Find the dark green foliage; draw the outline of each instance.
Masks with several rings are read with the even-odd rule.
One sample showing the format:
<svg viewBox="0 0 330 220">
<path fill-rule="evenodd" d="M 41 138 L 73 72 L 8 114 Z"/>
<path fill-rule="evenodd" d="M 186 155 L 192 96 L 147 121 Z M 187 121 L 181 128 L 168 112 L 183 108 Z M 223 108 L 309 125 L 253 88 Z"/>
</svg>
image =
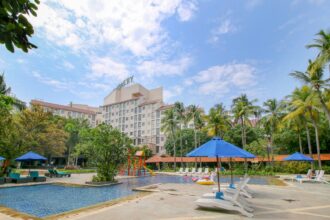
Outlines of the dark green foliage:
<svg viewBox="0 0 330 220">
<path fill-rule="evenodd" d="M 182 151 L 181 153 L 180 141 L 177 137 L 176 140 L 176 146 L 178 146 L 177 151 L 177 156 L 185 155 L 194 149 L 195 145 L 194 140 L 194 130 L 192 129 L 186 128 L 188 129 L 182 129 Z M 199 144 L 197 147 L 211 139 L 208 137 L 206 132 L 202 131 L 198 131 L 196 135 L 197 137 L 197 141 Z M 173 138 L 169 136 L 166 140 L 165 144 L 166 152 L 172 156 L 174 152 L 173 147 Z M 177 135 L 179 135 L 179 132 L 177 132 Z"/>
<path fill-rule="evenodd" d="M 92 180 L 100 182 L 107 181 L 114 182 L 119 168 L 125 163 L 127 159 L 128 149 L 131 148 L 131 140 L 127 136 L 123 134 L 118 130 L 109 125 L 104 124 L 100 124 L 95 128 L 90 129 L 86 129 L 81 132 L 81 143 L 77 146 L 78 150 L 88 158 L 90 165 L 97 167 L 97 176 Z"/>
<path fill-rule="evenodd" d="M 29 37 L 33 35 L 34 31 L 33 26 L 28 22 L 27 16 L 31 15 L 33 16 L 37 16 L 36 11 L 38 9 L 37 5 L 40 3 L 39 0 L 0 0 L 0 43 L 5 45 L 6 48 L 11 52 L 15 52 L 14 46 L 26 52 L 30 49 L 37 47 L 29 41 Z"/>
</svg>

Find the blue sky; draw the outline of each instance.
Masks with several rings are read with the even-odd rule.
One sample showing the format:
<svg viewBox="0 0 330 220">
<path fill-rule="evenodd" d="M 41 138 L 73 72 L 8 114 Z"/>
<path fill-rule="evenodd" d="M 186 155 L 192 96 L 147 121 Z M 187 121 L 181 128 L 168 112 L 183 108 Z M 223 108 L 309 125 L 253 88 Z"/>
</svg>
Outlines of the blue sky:
<svg viewBox="0 0 330 220">
<path fill-rule="evenodd" d="M 0 46 L 0 71 L 4 71 L 8 83 L 16 96 L 27 102 L 35 98 L 66 105 L 71 101 L 75 103 L 82 103 L 97 106 L 102 105 L 103 99 L 115 86 L 128 76 L 134 75 L 135 81 L 149 88 L 163 86 L 166 103 L 182 101 L 186 104 L 196 104 L 207 109 L 217 103 L 222 102 L 229 107 L 233 98 L 245 92 L 252 99 L 258 99 L 260 103 L 270 98 L 282 98 L 300 84 L 287 75 L 294 70 L 305 70 L 308 59 L 316 57 L 317 50 L 306 50 L 305 45 L 311 43 L 319 29 L 330 29 L 330 2 L 325 0 L 285 0 L 273 1 L 251 0 L 247 1 L 191 0 L 151 1 L 63 0 L 44 0 L 38 9 L 38 17 L 30 18 L 36 30 L 32 40 L 39 48 L 26 54 L 17 50 L 13 55 Z"/>
</svg>

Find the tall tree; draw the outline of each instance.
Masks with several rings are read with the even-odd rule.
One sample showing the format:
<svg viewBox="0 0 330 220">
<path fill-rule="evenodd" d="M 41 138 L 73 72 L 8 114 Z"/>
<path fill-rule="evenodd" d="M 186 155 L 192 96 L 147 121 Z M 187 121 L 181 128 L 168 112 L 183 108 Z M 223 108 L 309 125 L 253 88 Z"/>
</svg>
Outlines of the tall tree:
<svg viewBox="0 0 330 220">
<path fill-rule="evenodd" d="M 219 136 L 223 138 L 225 131 L 227 131 L 231 124 L 230 118 L 228 113 L 225 109 L 224 105 L 221 103 L 216 105 L 210 109 L 209 113 L 206 117 L 207 125 L 208 132 L 210 136 Z"/>
<path fill-rule="evenodd" d="M 53 156 L 61 156 L 65 153 L 66 146 L 65 146 L 68 136 L 64 129 L 64 125 L 63 120 L 58 120 L 51 114 L 53 113 L 46 112 L 39 106 L 32 106 L 31 109 L 26 109 L 21 112 L 17 117 L 17 122 L 19 126 L 17 128 L 20 137 L 19 140 L 21 146 L 28 150 L 32 150 L 44 155 L 50 158 Z"/>
<path fill-rule="evenodd" d="M 243 149 L 246 145 L 246 126 L 250 125 L 251 123 L 249 117 L 255 113 L 256 105 L 255 107 L 253 103 L 257 101 L 255 100 L 250 101 L 247 96 L 246 94 L 242 94 L 242 95 L 234 99 L 232 105 L 232 111 L 234 115 L 235 121 L 236 123 L 240 123 L 241 125 L 241 131 L 242 145 Z"/>
<path fill-rule="evenodd" d="M 176 170 L 176 132 L 178 128 L 178 121 L 177 116 L 175 112 L 174 108 L 171 108 L 166 110 L 165 109 L 164 116 L 162 119 L 162 125 L 161 130 L 168 136 L 172 136 L 173 140 L 174 158 L 174 170 Z"/>
<path fill-rule="evenodd" d="M 322 92 L 324 89 L 328 89 L 330 86 L 330 78 L 328 78 L 324 79 L 324 75 L 323 68 L 321 67 L 315 67 L 318 65 L 310 60 L 309 61 L 309 65 L 306 72 L 302 72 L 296 71 L 290 74 L 292 76 L 300 80 L 304 83 L 311 86 L 315 92 L 321 104 L 321 106 L 323 110 L 326 115 L 329 125 L 330 125 L 330 109 L 328 108 L 323 96 Z"/>
<path fill-rule="evenodd" d="M 192 120 L 193 124 L 194 134 L 194 138 L 195 150 L 197 147 L 197 142 L 198 144 L 197 137 L 197 131 L 199 127 L 200 124 L 201 126 L 202 116 L 202 112 L 200 108 L 198 106 L 194 105 L 190 105 L 187 107 L 188 111 L 188 117 Z M 196 167 L 197 165 L 197 159 L 195 165 Z"/>
<path fill-rule="evenodd" d="M 29 49 L 38 48 L 28 40 L 33 35 L 34 31 L 33 26 L 28 22 L 27 16 L 31 15 L 36 16 L 37 5 L 40 3 L 39 0 L 2 0 L 0 3 L 0 43 L 5 45 L 10 52 L 14 52 L 14 46 L 15 46 L 27 53 Z"/>
<path fill-rule="evenodd" d="M 279 127 L 280 121 L 283 115 L 282 113 L 282 109 L 280 103 L 275 99 L 270 99 L 263 103 L 263 112 L 265 113 L 262 119 L 262 123 L 264 126 L 265 130 L 268 134 L 270 138 L 270 148 L 272 156 L 272 159 L 274 154 L 273 149 L 273 136 Z"/>
<path fill-rule="evenodd" d="M 179 123 L 178 129 L 179 128 L 180 146 L 180 155 L 182 158 L 183 154 L 182 156 L 183 148 L 182 150 L 183 145 L 182 140 L 182 128 L 184 127 L 186 119 L 186 111 L 183 103 L 181 102 L 175 102 L 174 105 L 174 109 L 177 119 Z M 181 159 L 181 168 L 183 165 L 183 163 Z"/>
<path fill-rule="evenodd" d="M 319 103 L 315 94 L 310 87 L 306 86 L 304 86 L 300 89 L 295 89 L 291 96 L 291 102 L 292 112 L 291 112 L 285 117 L 288 118 L 293 118 L 298 115 L 303 115 L 311 121 L 314 128 L 315 134 L 316 148 L 317 146 L 318 163 L 320 170 L 321 168 L 320 152 L 319 131 L 317 123 L 317 122 L 319 114 L 318 113 L 318 107 Z"/>
<path fill-rule="evenodd" d="M 67 148 L 67 165 L 70 165 L 71 153 L 72 152 L 74 151 L 75 146 L 79 143 L 80 139 L 79 133 L 84 129 L 88 128 L 89 126 L 88 120 L 86 119 L 75 119 L 71 118 L 66 120 L 65 126 L 64 128 L 67 133 L 68 131 L 69 137 L 66 144 Z M 77 163 L 77 158 L 76 161 Z"/>
<path fill-rule="evenodd" d="M 316 65 L 312 68 L 317 68 L 315 69 L 322 68 L 330 61 L 330 31 L 327 32 L 323 30 L 321 30 L 321 31 L 317 33 L 318 38 L 313 40 L 315 41 L 315 43 L 307 45 L 306 47 L 309 48 L 315 48 L 319 50 L 316 61 Z"/>
<path fill-rule="evenodd" d="M 3 73 L 1 74 L 0 75 L 0 94 L 3 95 L 9 95 L 11 91 L 11 88 L 9 87 L 7 87 L 5 80 L 4 73 Z"/>
</svg>

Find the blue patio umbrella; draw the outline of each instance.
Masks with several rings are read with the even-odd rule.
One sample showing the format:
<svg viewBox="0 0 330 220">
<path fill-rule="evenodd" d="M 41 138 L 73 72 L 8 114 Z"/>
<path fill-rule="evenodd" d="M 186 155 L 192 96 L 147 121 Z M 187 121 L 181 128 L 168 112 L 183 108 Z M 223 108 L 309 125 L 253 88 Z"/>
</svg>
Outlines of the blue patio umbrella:
<svg viewBox="0 0 330 220">
<path fill-rule="evenodd" d="M 15 159 L 15 161 L 45 161 L 48 159 L 38 154 L 31 151 Z"/>
<path fill-rule="evenodd" d="M 6 159 L 0 156 L 0 161 L 4 160 Z"/>
<path fill-rule="evenodd" d="M 217 161 L 217 170 L 219 170 L 219 158 L 254 158 L 256 157 L 252 154 L 234 145 L 223 140 L 219 137 L 213 137 L 211 140 L 205 143 L 199 147 L 187 154 L 188 157 L 216 157 Z M 218 190 L 220 193 L 220 181 L 219 172 L 217 172 L 218 186 Z"/>
<path fill-rule="evenodd" d="M 45 161 L 48 159 L 34 152 L 31 151 L 15 159 L 15 161 L 23 162 L 26 161 Z"/>
<path fill-rule="evenodd" d="M 298 152 L 295 152 L 295 153 L 283 159 L 285 161 L 306 161 L 310 162 L 314 161 L 311 157 L 305 156 L 305 155 Z"/>
</svg>

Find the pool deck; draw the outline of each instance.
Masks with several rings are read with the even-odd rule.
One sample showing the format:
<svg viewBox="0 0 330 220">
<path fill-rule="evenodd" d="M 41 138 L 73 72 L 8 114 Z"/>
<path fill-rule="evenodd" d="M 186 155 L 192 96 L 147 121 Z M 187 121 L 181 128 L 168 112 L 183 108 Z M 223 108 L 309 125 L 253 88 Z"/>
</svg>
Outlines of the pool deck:
<svg viewBox="0 0 330 220">
<path fill-rule="evenodd" d="M 203 186 L 196 184 L 162 184 L 158 186 L 157 191 L 147 195 L 126 201 L 121 202 L 110 206 L 104 206 L 88 209 L 84 209 L 79 212 L 75 212 L 49 219 L 65 219 L 86 220 L 93 219 L 97 220 L 120 219 L 139 219 L 143 220 L 154 219 L 170 219 L 174 220 L 193 219 L 248 219 L 241 215 L 234 212 L 218 212 L 199 209 L 194 202 L 197 199 L 203 194 L 211 191 L 212 186 Z M 255 210 L 253 219 L 330 219 L 330 184 L 306 183 L 301 184 L 289 181 L 287 186 L 259 185 L 248 185 L 255 193 L 255 198 L 249 199 Z M 78 184 L 84 182 L 91 174 L 78 174 L 74 175 L 70 178 L 61 178 L 65 183 Z M 0 213 L 0 220 L 13 220 L 19 218 L 13 218 Z"/>
</svg>

